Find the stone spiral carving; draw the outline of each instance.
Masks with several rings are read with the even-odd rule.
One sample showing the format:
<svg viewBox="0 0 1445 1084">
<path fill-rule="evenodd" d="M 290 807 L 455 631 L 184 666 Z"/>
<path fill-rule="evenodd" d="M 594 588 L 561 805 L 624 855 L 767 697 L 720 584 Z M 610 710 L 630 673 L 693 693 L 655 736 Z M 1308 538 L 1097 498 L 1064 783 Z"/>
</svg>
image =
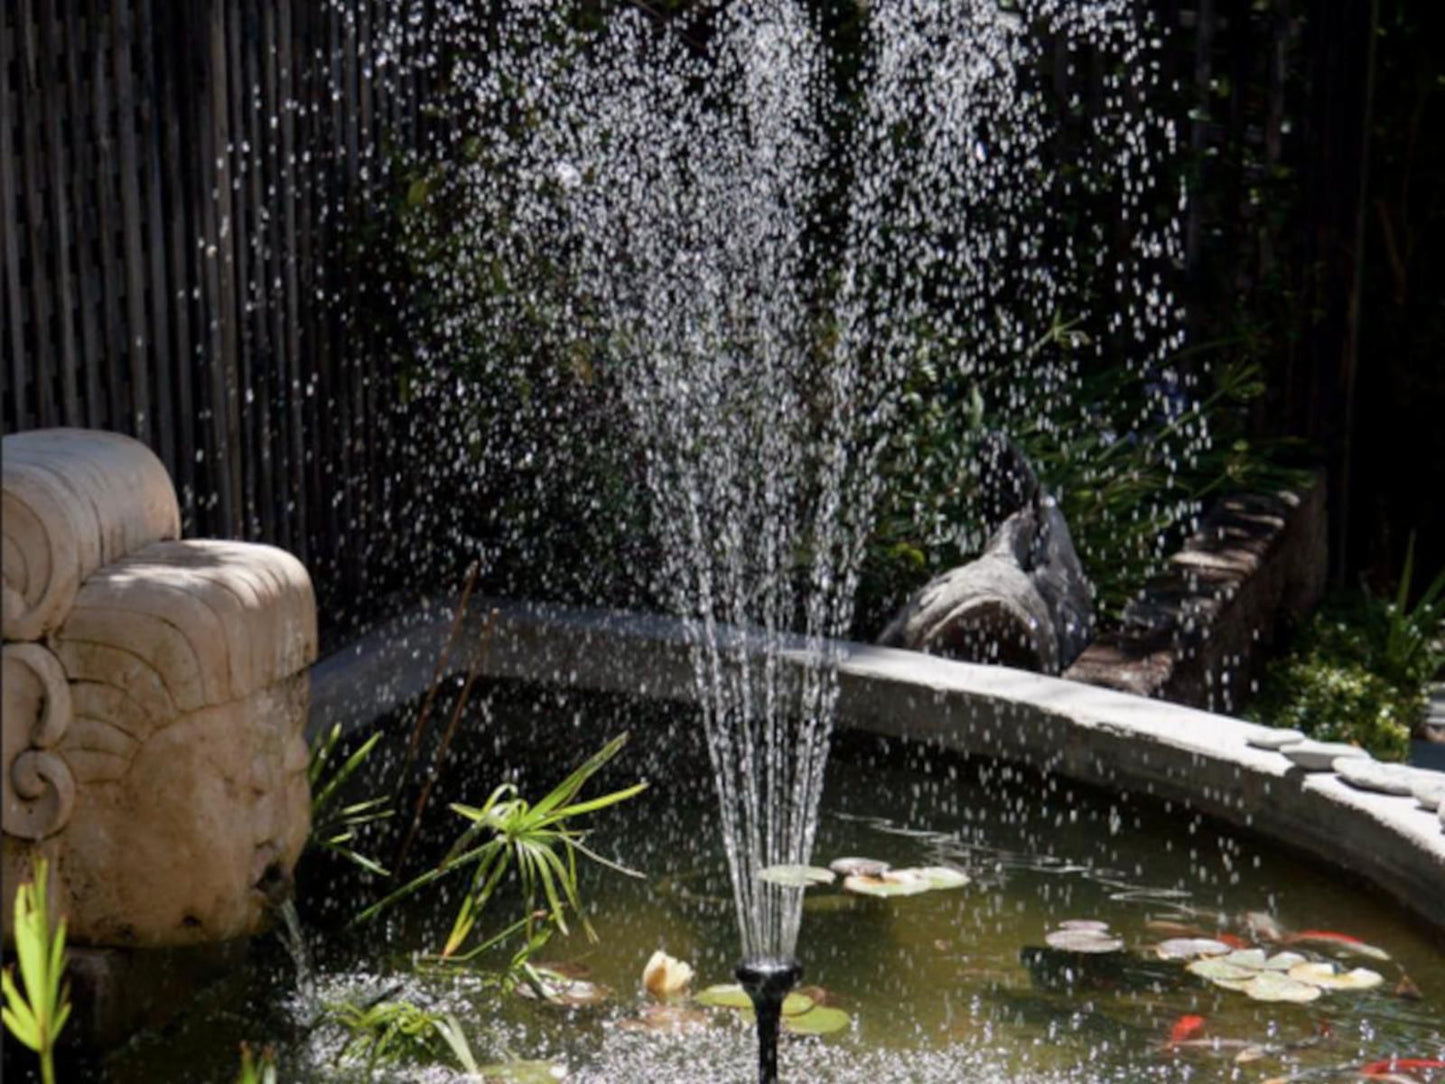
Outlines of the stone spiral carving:
<svg viewBox="0 0 1445 1084">
<path fill-rule="evenodd" d="M 309 668 L 318 648 L 314 595 L 305 567 L 274 547 L 214 540 L 180 540 L 177 500 L 163 466 L 143 444 L 114 433 L 50 429 L 3 437 L 4 792 L 0 884 L 17 885 L 39 855 L 50 857 L 58 873 L 53 898 L 69 919 L 69 935 L 76 944 L 124 946 L 183 945 L 241 937 L 264 929 L 309 836 L 310 805 L 304 732 L 309 700 Z M 0 918 L 9 934 L 10 903 L 0 897 Z"/>
<path fill-rule="evenodd" d="M 57 749 L 71 725 L 73 710 L 69 685 L 59 660 L 40 644 L 5 644 L 3 651 L 3 763 L 5 786 L 2 827 L 6 834 L 37 842 L 62 830 L 70 820 L 74 807 L 77 786 L 70 768 Z"/>
<path fill-rule="evenodd" d="M 145 445 L 118 434 L 87 430 L 51 429 L 5 436 L 3 464 L 3 506 L 0 510 L 0 529 L 3 533 L 3 631 L 5 641 L 35 641 L 63 622 L 83 581 L 95 570 L 152 542 L 179 537 L 179 511 L 175 493 L 162 463 Z"/>
</svg>

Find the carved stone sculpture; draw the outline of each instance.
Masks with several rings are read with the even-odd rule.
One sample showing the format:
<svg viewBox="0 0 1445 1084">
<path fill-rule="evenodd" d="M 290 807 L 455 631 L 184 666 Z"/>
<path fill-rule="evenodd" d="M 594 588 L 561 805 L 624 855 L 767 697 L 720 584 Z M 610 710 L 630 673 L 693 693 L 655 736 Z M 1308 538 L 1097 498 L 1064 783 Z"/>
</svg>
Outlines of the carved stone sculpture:
<svg viewBox="0 0 1445 1084">
<path fill-rule="evenodd" d="M 39 853 L 53 859 L 58 909 L 68 914 L 70 937 L 78 944 L 153 946 L 221 940 L 254 932 L 266 925 L 268 904 L 287 885 L 310 828 L 304 729 L 309 693 L 308 667 L 317 651 L 315 608 L 309 577 L 297 559 L 273 547 L 208 540 L 179 541 L 175 496 L 162 466 L 144 446 L 121 436 L 69 430 L 4 437 L 4 877 L 11 891 Z"/>
</svg>

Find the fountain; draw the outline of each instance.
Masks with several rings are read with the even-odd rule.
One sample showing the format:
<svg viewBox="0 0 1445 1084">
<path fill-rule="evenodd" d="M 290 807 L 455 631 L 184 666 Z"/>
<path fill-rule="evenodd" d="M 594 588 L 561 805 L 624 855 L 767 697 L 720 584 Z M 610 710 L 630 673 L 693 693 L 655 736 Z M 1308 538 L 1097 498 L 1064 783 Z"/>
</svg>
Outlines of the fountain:
<svg viewBox="0 0 1445 1084">
<path fill-rule="evenodd" d="M 1069 396 L 1080 352 L 1049 360 L 1031 348 L 1060 312 L 1094 332 L 1092 351 L 1126 344 L 1130 365 L 1160 367 L 1179 342 L 1179 315 L 1160 274 L 1178 252 L 1178 223 L 1147 210 L 1161 192 L 1152 151 L 1173 137 L 1145 105 L 1100 119 L 1081 159 L 1096 175 L 1066 178 L 1042 73 L 1047 58 L 1097 51 L 1118 59 L 1126 73 L 1104 83 L 1121 101 L 1148 89 L 1148 44 L 1129 3 L 899 1 L 871 4 L 852 95 L 839 104 L 837 58 L 807 6 L 790 0 L 744 0 L 686 28 L 626 8 L 580 31 L 565 11 L 509 4 L 481 29 L 460 11 L 445 36 L 465 42 L 456 71 L 461 116 L 490 120 L 447 191 L 466 209 L 452 221 L 464 252 L 485 253 L 504 289 L 479 290 L 450 263 L 423 272 L 456 327 L 441 337 L 486 342 L 498 360 L 539 320 L 618 394 L 636 444 L 656 542 L 653 596 L 684 621 L 712 767 L 748 986 L 756 987 L 765 1079 L 771 1076 L 766 1003 L 792 973 L 804 893 L 759 880 L 762 869 L 809 862 L 838 690 L 833 642 L 849 629 L 862 555 L 879 486 L 879 459 L 904 385 L 917 364 L 947 366 L 980 383 L 1039 368 L 1054 396 Z M 1076 236 L 1099 243 L 1115 213 L 1133 220 L 1128 238 L 1099 245 L 1118 261 L 1106 310 L 1083 299 Z M 1077 183 L 1116 193 L 1121 203 L 1068 230 L 1048 202 Z M 778 662 L 795 636 L 809 664 L 785 668 Z M 1005 396 L 1004 418 L 1049 407 Z"/>
</svg>

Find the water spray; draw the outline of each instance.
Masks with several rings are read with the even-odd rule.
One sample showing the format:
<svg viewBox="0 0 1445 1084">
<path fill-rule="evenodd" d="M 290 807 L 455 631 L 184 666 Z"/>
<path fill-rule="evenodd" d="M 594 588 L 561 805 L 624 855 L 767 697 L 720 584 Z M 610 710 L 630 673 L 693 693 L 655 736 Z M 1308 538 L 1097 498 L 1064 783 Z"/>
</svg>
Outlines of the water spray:
<svg viewBox="0 0 1445 1084">
<path fill-rule="evenodd" d="M 735 976 L 753 1003 L 756 1018 L 759 1048 L 759 1084 L 775 1084 L 778 1078 L 777 1051 L 783 1003 L 788 993 L 802 979 L 802 965 L 792 957 L 752 957 L 743 960 L 735 969 Z"/>
</svg>

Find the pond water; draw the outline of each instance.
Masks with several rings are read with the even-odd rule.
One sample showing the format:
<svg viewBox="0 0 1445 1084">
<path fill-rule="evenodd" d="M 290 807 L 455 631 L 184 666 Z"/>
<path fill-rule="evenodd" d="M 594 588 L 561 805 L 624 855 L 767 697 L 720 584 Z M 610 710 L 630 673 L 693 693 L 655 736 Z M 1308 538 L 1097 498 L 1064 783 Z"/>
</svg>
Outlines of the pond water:
<svg viewBox="0 0 1445 1084">
<path fill-rule="evenodd" d="M 829 885 L 808 890 L 799 949 L 811 996 L 848 1013 L 848 1028 L 823 1037 L 784 1035 L 781 1077 L 791 1081 L 1174 1081 L 1359 1080 L 1359 1070 L 1389 1057 L 1445 1061 L 1445 956 L 1439 936 L 1339 874 L 1175 806 L 1112 795 L 1012 766 L 842 734 L 831 759 L 815 862 L 865 855 L 899 867 L 946 866 L 966 873 L 968 884 L 899 898 L 870 898 Z M 297 993 L 290 957 L 277 944 L 259 946 L 249 972 L 206 993 L 184 1019 L 163 1034 L 143 1036 L 108 1059 L 104 1075 L 117 1081 L 234 1080 L 239 1041 L 275 1044 L 280 1080 L 457 1080 L 454 1060 L 441 1047 L 435 1062 L 367 1068 L 338 1056 L 342 1033 L 317 1019 L 317 1004 L 401 996 L 455 1015 L 479 1061 L 546 1059 L 574 1081 L 749 1082 L 755 1072 L 754 1036 L 737 1011 L 721 1007 L 677 1014 L 685 1028 L 661 1032 L 640 974 L 657 948 L 695 967 L 694 989 L 731 981 L 738 940 L 704 753 L 686 713 L 612 700 L 502 687 L 469 721 L 437 790 L 446 799 L 479 803 L 501 778 L 513 778 L 535 799 L 616 731 L 631 726 L 633 742 L 590 790 L 649 779 L 648 792 L 598 817 L 588 845 L 646 875 L 638 880 L 593 867 L 582 880 L 596 942 L 577 933 L 548 945 L 543 959 L 568 963 L 612 992 L 600 1006 L 566 1008 L 496 993 L 478 969 L 418 965 L 415 954 L 440 948 L 456 902 L 444 892 L 419 897 L 377 924 L 358 931 L 334 928 L 374 896 L 362 882 L 315 862 L 303 883 L 301 906 L 314 972 L 310 996 Z M 1153 945 L 1180 936 L 1205 937 L 1377 972 L 1380 984 L 1363 991 L 1328 990 L 1310 1003 L 1263 1002 L 1188 972 L 1187 961 L 1160 959 Z M 1073 919 L 1105 922 L 1125 948 L 1097 955 L 1052 950 L 1045 938 Z M 438 801 L 431 845 L 463 826 Z M 1418 1068 L 1365 1079 L 1430 1080 L 1432 1069 Z M 1310 931 L 1334 932 L 1365 943 L 1315 938 Z M 389 724 L 400 734 L 411 722 L 404 712 Z"/>
</svg>

